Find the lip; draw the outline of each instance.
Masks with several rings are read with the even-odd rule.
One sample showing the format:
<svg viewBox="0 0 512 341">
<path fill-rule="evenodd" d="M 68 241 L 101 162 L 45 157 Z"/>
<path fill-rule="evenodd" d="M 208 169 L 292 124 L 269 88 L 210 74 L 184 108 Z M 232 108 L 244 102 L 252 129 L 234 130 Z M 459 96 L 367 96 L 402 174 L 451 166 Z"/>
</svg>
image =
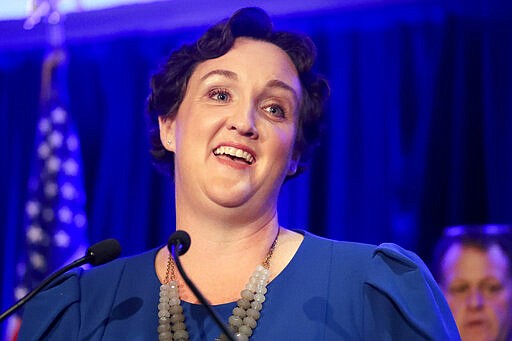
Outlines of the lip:
<svg viewBox="0 0 512 341">
<path fill-rule="evenodd" d="M 472 319 L 465 322 L 464 324 L 465 326 L 470 328 L 473 327 L 481 327 L 485 325 L 486 324 L 486 320 L 482 318 L 475 318 L 477 319 Z"/>
<path fill-rule="evenodd" d="M 224 146 L 236 148 L 244 151 L 248 153 L 254 158 L 254 162 L 250 165 L 254 165 L 257 161 L 256 152 L 251 148 L 246 145 L 240 143 L 232 142 L 221 142 L 213 148 L 211 152 L 213 153 L 216 149 L 222 146 Z"/>
</svg>

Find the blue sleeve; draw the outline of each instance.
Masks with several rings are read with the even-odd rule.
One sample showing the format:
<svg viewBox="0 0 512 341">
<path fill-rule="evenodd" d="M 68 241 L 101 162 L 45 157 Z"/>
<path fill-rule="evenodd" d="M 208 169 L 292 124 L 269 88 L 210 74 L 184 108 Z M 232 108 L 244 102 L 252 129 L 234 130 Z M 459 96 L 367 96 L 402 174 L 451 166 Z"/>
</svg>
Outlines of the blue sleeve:
<svg viewBox="0 0 512 341">
<path fill-rule="evenodd" d="M 46 289 L 34 297 L 25 307 L 19 337 L 19 341 L 32 340 L 97 340 L 101 339 L 108 321 L 114 300 L 118 292 L 119 283 L 125 264 L 125 260 L 119 260 L 85 271 L 80 269 L 67 273 L 60 277 Z"/>
<path fill-rule="evenodd" d="M 393 244 L 382 244 L 376 248 L 371 258 L 364 290 L 364 307 L 363 324 L 366 335 L 365 339 L 394 340 L 460 340 L 455 323 L 445 299 L 429 271 L 421 259 L 413 253 Z"/>
<path fill-rule="evenodd" d="M 22 323 L 18 338 L 19 341 L 32 340 L 77 340 L 80 323 L 80 288 L 79 281 L 81 270 L 77 270 L 66 274 L 60 277 L 52 286 L 38 294 L 25 306 Z"/>
</svg>

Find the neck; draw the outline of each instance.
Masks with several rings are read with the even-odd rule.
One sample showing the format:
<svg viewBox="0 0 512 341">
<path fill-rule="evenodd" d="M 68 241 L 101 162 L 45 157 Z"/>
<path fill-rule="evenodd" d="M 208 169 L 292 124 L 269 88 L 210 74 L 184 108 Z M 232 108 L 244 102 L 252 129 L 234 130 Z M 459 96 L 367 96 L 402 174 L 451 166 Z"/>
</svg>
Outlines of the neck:
<svg viewBox="0 0 512 341">
<path fill-rule="evenodd" d="M 266 221 L 258 221 L 249 224 L 231 225 L 224 225 L 220 222 L 205 221 L 203 220 L 199 221 L 191 219 L 177 219 L 177 229 L 183 229 L 189 233 L 192 241 L 190 249 L 184 257 L 204 262 L 210 260 L 228 262 L 232 259 L 236 263 L 242 254 L 244 259 L 250 258 L 260 259 L 266 252 L 272 243 L 277 233 L 279 226 L 276 214 Z"/>
<path fill-rule="evenodd" d="M 191 219 L 198 218 L 194 215 L 184 217 L 177 214 L 177 228 L 187 231 L 191 238 L 191 247 L 180 259 L 189 276 L 203 292 L 203 293 L 213 304 L 230 302 L 238 297 L 241 290 L 246 284 L 248 279 L 256 267 L 263 262 L 279 230 L 276 214 L 266 221 L 258 221 L 250 224 L 234 226 L 235 224 L 224 226 L 217 222 L 201 219 Z M 185 290 L 184 295 L 186 301 L 189 296 Z M 165 257 L 162 262 L 165 264 Z"/>
</svg>

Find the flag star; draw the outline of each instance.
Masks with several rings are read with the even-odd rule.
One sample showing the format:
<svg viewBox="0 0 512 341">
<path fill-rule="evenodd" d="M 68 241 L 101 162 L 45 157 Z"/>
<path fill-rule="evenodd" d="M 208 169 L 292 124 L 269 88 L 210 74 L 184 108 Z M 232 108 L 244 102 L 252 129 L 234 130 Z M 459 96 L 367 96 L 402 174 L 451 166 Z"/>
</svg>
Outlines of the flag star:
<svg viewBox="0 0 512 341">
<path fill-rule="evenodd" d="M 49 222 L 53 221 L 54 217 L 54 213 L 52 209 L 51 208 L 47 208 L 43 210 L 42 215 L 43 219 L 47 222 Z"/>
<path fill-rule="evenodd" d="M 70 200 L 74 199 L 76 194 L 76 190 L 74 186 L 71 183 L 67 182 L 62 185 L 61 190 L 62 195 L 65 199 Z"/>
<path fill-rule="evenodd" d="M 58 157 L 52 156 L 46 161 L 46 167 L 50 173 L 55 173 L 59 171 L 61 166 L 61 161 Z"/>
<path fill-rule="evenodd" d="M 74 218 L 75 223 L 78 228 L 83 228 L 86 224 L 86 217 L 82 214 L 76 214 Z"/>
<path fill-rule="evenodd" d="M 37 151 L 39 158 L 44 160 L 47 159 L 51 152 L 50 148 L 47 143 L 43 142 L 39 145 Z"/>
<path fill-rule="evenodd" d="M 61 147 L 63 142 L 63 138 L 62 134 L 58 131 L 54 131 L 49 135 L 48 140 L 50 144 L 53 148 L 57 148 Z"/>
<path fill-rule="evenodd" d="M 76 135 L 74 133 L 67 138 L 66 143 L 69 150 L 74 151 L 78 148 L 79 142 L 79 141 Z"/>
<path fill-rule="evenodd" d="M 54 235 L 54 239 L 55 243 L 58 247 L 60 247 L 64 248 L 69 246 L 70 238 L 68 234 L 62 230 L 60 230 Z"/>
<path fill-rule="evenodd" d="M 46 268 L 46 261 L 44 257 L 40 254 L 36 252 L 32 252 L 29 258 L 31 265 L 36 269 L 42 271 L 44 271 Z"/>
<path fill-rule="evenodd" d="M 40 210 L 40 203 L 36 201 L 31 201 L 28 201 L 26 205 L 26 211 L 27 215 L 31 218 L 33 218 L 39 214 Z"/>
<path fill-rule="evenodd" d="M 78 171 L 78 165 L 75 160 L 70 158 L 65 161 L 62 166 L 66 175 L 77 175 Z"/>
<path fill-rule="evenodd" d="M 19 300 L 26 296 L 28 294 L 28 290 L 26 287 L 22 286 L 19 286 L 15 288 L 14 293 L 16 300 Z"/>
<path fill-rule="evenodd" d="M 70 209 L 66 206 L 64 206 L 58 210 L 58 216 L 60 221 L 64 223 L 71 223 L 72 221 L 73 215 Z"/>
<path fill-rule="evenodd" d="M 53 198 L 57 195 L 58 191 L 58 187 L 55 183 L 51 182 L 49 182 L 45 185 L 44 190 L 44 192 L 47 198 L 49 199 Z"/>
<path fill-rule="evenodd" d="M 42 242 L 44 238 L 44 233 L 40 226 L 36 225 L 30 225 L 27 231 L 26 235 L 29 242 L 36 244 Z"/>
<path fill-rule="evenodd" d="M 44 118 L 39 121 L 38 128 L 41 134 L 45 135 L 47 133 L 51 130 L 51 124 L 49 120 L 45 118 Z"/>
<path fill-rule="evenodd" d="M 56 123 L 63 123 L 65 122 L 67 113 L 66 112 L 63 108 L 59 107 L 56 107 L 51 113 L 51 117 L 53 122 Z"/>
</svg>

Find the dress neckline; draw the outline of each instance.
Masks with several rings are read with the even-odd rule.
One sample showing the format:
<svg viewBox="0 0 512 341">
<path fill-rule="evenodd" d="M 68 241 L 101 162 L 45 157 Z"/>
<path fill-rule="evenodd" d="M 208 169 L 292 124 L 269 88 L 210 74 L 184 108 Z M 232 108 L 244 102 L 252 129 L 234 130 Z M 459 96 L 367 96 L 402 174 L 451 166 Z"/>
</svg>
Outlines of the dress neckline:
<svg viewBox="0 0 512 341">
<path fill-rule="evenodd" d="M 269 282 L 267 286 L 270 293 L 272 287 L 279 284 L 283 279 L 289 271 L 293 271 L 293 269 L 296 265 L 297 261 L 305 251 L 304 250 L 309 242 L 310 237 L 310 233 L 308 231 L 297 229 L 291 230 L 300 234 L 304 237 L 295 253 L 292 258 L 282 271 Z M 155 286 L 159 287 L 161 283 L 159 279 L 153 266 L 152 276 L 152 280 Z M 212 306 L 220 309 L 232 306 L 236 301 L 213 305 Z M 199 303 L 193 303 L 182 301 L 182 304 L 191 307 L 198 307 L 203 306 Z M 152 264 L 155 264 L 157 254 L 160 249 L 165 246 L 162 245 L 154 250 L 154 254 L 152 258 L 153 261 Z"/>
</svg>

